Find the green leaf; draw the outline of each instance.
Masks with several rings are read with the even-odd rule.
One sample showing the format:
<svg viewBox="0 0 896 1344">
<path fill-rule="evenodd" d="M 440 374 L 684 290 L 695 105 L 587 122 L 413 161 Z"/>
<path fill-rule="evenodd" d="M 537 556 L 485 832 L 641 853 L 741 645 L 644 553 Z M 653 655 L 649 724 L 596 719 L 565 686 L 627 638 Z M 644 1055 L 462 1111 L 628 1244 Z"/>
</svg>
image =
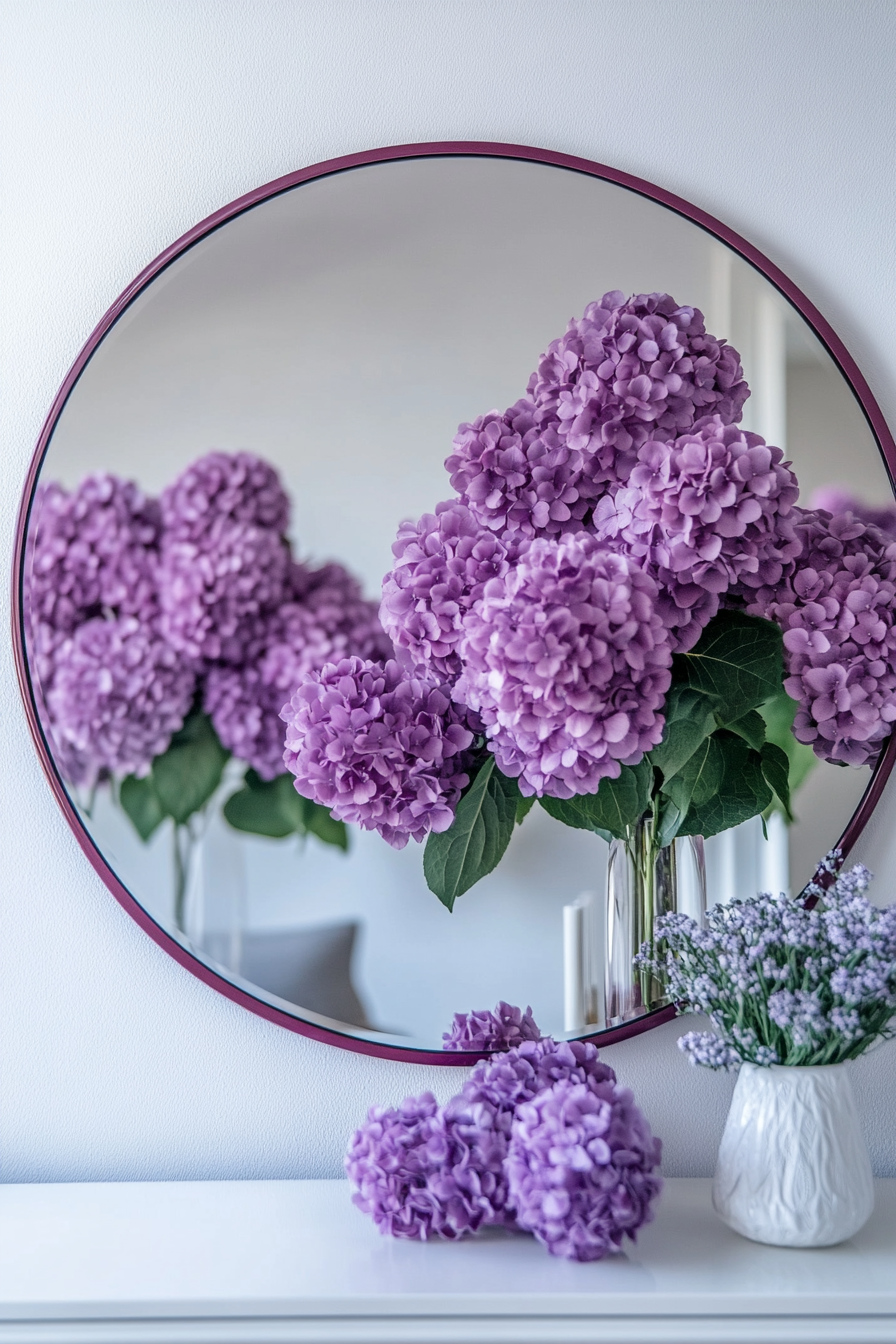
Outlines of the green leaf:
<svg viewBox="0 0 896 1344">
<path fill-rule="evenodd" d="M 660 795 L 658 802 L 655 833 L 659 847 L 663 848 L 671 844 L 678 834 L 684 819 L 685 813 L 668 797 Z"/>
<path fill-rule="evenodd" d="M 521 825 L 531 810 L 534 805 L 536 800 L 534 796 L 524 797 L 521 794 L 517 802 L 515 819 L 516 825 Z"/>
<path fill-rule="evenodd" d="M 766 742 L 766 727 L 765 722 L 760 713 L 755 710 L 750 710 L 740 718 L 726 725 L 727 729 L 741 737 L 755 750 L 761 752 Z"/>
<path fill-rule="evenodd" d="M 306 799 L 301 799 L 305 804 L 305 815 L 304 822 L 306 833 L 313 835 L 323 843 L 339 848 L 347 852 L 349 847 L 348 831 L 344 822 L 336 819 L 326 807 Z"/>
<path fill-rule="evenodd" d="M 130 819 L 142 840 L 147 841 L 165 818 L 165 812 L 156 792 L 150 777 L 140 778 L 131 775 L 122 780 L 119 792 L 119 800 L 123 809 Z"/>
<path fill-rule="evenodd" d="M 760 707 L 759 712 L 765 721 L 767 740 L 783 750 L 789 761 L 789 787 L 791 799 L 811 771 L 818 765 L 819 759 L 810 746 L 798 742 L 793 735 L 792 727 L 798 706 L 783 690 Z"/>
<path fill-rule="evenodd" d="M 786 753 L 774 743 L 765 742 L 761 751 L 762 770 L 766 781 L 772 789 L 789 823 L 793 821 L 789 781 L 789 762 Z"/>
<path fill-rule="evenodd" d="M 725 757 L 724 742 L 714 734 L 703 741 L 675 776 L 663 783 L 662 792 L 678 809 L 684 818 L 692 807 L 701 807 L 716 795 L 721 787 L 725 768 Z"/>
<path fill-rule="evenodd" d="M 348 834 L 344 823 L 333 818 L 328 809 L 303 797 L 296 792 L 292 775 L 285 773 L 270 781 L 263 781 L 251 767 L 246 773 L 243 787 L 229 797 L 223 807 L 224 817 L 235 829 L 272 838 L 283 838 L 292 834 L 313 834 L 323 842 L 347 850 Z"/>
<path fill-rule="evenodd" d="M 698 834 L 708 838 L 762 813 L 772 800 L 772 791 L 764 777 L 760 755 L 749 747 L 741 737 L 727 731 L 719 731 L 713 737 L 721 749 L 722 775 L 717 791 L 702 804 L 691 803 L 678 832 L 681 836 Z"/>
<path fill-rule="evenodd" d="M 494 757 L 490 755 L 459 802 L 453 823 L 446 832 L 430 834 L 425 847 L 423 869 L 428 886 L 450 911 L 456 899 L 497 866 L 511 838 L 516 820 L 519 792 L 516 780 L 508 779 L 497 770 Z"/>
<path fill-rule="evenodd" d="M 603 779 L 596 794 L 578 795 L 566 801 L 545 796 L 538 801 L 551 816 L 569 826 L 598 833 L 605 838 L 626 838 L 630 829 L 650 807 L 650 792 L 653 780 L 653 770 L 646 757 L 634 767 L 622 767 L 618 779 Z"/>
<path fill-rule="evenodd" d="M 710 621 L 693 649 L 673 658 L 673 682 L 700 691 L 713 699 L 719 721 L 724 725 L 732 723 L 780 692 L 783 678 L 783 637 L 780 628 L 771 622 L 735 611 L 722 610 Z"/>
<path fill-rule="evenodd" d="M 228 754 L 219 741 L 208 717 L 201 712 L 189 715 L 181 730 L 173 736 L 166 752 L 153 761 L 151 774 L 153 785 L 163 810 L 181 826 L 210 799 L 219 785 Z"/>
<path fill-rule="evenodd" d="M 673 686 L 668 693 L 664 710 L 665 722 L 663 737 L 659 745 L 650 752 L 648 758 L 653 766 L 660 770 L 664 779 L 669 779 L 680 770 L 708 735 L 712 733 L 716 726 L 713 703 L 706 695 L 685 686 Z"/>
</svg>

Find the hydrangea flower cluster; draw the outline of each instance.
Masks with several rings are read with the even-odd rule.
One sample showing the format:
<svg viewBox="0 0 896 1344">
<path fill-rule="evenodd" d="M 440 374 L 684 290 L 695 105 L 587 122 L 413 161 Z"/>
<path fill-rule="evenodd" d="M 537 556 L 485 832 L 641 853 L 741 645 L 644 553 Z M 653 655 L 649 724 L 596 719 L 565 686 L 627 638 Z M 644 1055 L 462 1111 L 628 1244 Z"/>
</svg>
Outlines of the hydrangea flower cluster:
<svg viewBox="0 0 896 1344">
<path fill-rule="evenodd" d="M 462 710 L 451 703 L 450 696 L 440 686 L 409 675 L 394 659 L 382 664 L 350 656 L 307 675 L 282 713 L 287 726 L 285 762 L 295 777 L 299 792 L 331 810 L 334 817 L 376 831 L 395 848 L 403 848 L 411 837 L 421 841 L 430 831 L 445 831 L 453 822 L 455 805 L 469 777 L 465 769 L 465 753 L 474 741 Z"/>
<path fill-rule="evenodd" d="M 373 1107 L 351 1141 L 344 1166 L 355 1188 L 354 1202 L 385 1234 L 422 1241 L 436 1234 L 451 1240 L 491 1224 L 532 1231 L 552 1253 L 579 1260 L 594 1260 L 616 1249 L 650 1219 L 662 1183 L 656 1172 L 662 1150 L 628 1091 L 618 1086 L 613 1071 L 599 1060 L 595 1046 L 584 1041 L 560 1042 L 541 1037 L 531 1015 L 501 1002 L 495 1011 L 457 1015 L 445 1048 L 470 1049 L 472 1042 L 489 1041 L 501 1052 L 479 1062 L 459 1095 L 440 1108 L 430 1094 L 406 1100 L 399 1108 Z M 550 1133 L 532 1120 L 543 1115 Z"/>
<path fill-rule="evenodd" d="M 716 906 L 708 913 L 705 929 L 681 913 L 663 916 L 657 921 L 655 945 L 645 944 L 638 959 L 641 965 L 668 977 L 670 997 L 711 1018 L 714 1032 L 689 1032 L 678 1043 L 693 1063 L 716 1069 L 736 1069 L 741 1062 L 806 1066 L 837 1063 L 859 1056 L 878 1038 L 892 1034 L 890 1023 L 896 1012 L 896 905 L 878 909 L 865 896 L 870 880 L 869 870 L 858 864 L 826 887 L 814 887 L 816 902 L 811 909 L 802 901 L 768 894 Z M 823 866 L 829 876 L 837 871 L 840 856 L 833 851 Z"/>
<path fill-rule="evenodd" d="M 521 793 L 565 797 L 595 792 L 602 778 L 619 776 L 620 763 L 633 764 L 662 737 L 662 704 L 670 682 L 672 650 L 656 607 L 657 585 L 632 561 L 607 549 L 592 536 L 578 532 L 559 541 L 535 540 L 504 577 L 490 581 L 468 614 L 461 654 L 465 668 L 455 690 L 458 698 L 480 713 L 498 765 L 506 775 L 519 778 Z"/>
<path fill-rule="evenodd" d="M 146 498 L 134 484 L 107 475 L 87 477 L 73 492 L 51 483 L 39 489 L 28 547 L 25 604 L 30 654 L 39 682 L 38 694 L 61 766 L 72 783 L 92 785 L 109 775 L 145 774 L 197 703 L 209 713 L 223 745 L 268 779 L 283 772 L 284 728 L 279 713 L 305 674 L 350 654 L 385 661 L 393 650 L 378 621 L 376 604 L 364 600 L 359 583 L 339 564 L 311 568 L 294 560 L 284 534 L 289 522 L 289 500 L 273 467 L 250 454 L 212 452 L 194 462 L 155 500 Z"/>
<path fill-rule="evenodd" d="M 896 504 L 878 507 L 866 503 L 841 486 L 830 485 L 818 488 L 811 494 L 809 508 L 816 511 L 824 511 L 833 515 L 850 513 L 861 522 L 872 524 L 891 536 L 896 537 Z"/>
<path fill-rule="evenodd" d="M 783 630 L 788 673 L 784 688 L 799 704 L 793 730 L 797 740 L 810 744 L 823 759 L 855 766 L 874 762 L 896 719 L 896 626 L 892 617 L 896 603 L 896 539 L 849 513 L 833 516 L 824 512 L 798 511 L 797 530 L 802 548 L 799 565 L 779 583 L 758 588 L 749 611 L 775 621 Z"/>
</svg>

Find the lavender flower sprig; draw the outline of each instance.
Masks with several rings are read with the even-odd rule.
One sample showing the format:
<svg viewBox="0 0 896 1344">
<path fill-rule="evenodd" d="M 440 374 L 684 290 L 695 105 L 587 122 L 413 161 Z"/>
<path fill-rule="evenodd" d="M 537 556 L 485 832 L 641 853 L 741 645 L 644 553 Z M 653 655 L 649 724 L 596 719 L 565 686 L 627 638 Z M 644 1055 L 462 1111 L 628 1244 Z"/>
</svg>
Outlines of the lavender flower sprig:
<svg viewBox="0 0 896 1344">
<path fill-rule="evenodd" d="M 744 1060 L 759 1065 L 811 1066 L 839 1063 L 862 1054 L 876 1040 L 894 1034 L 890 1024 L 896 1012 L 896 905 L 877 909 L 865 896 L 872 875 L 858 864 L 824 889 L 822 882 L 811 886 L 812 908 L 802 901 L 763 893 L 751 899 L 717 905 L 709 912 L 705 929 L 682 914 L 665 915 L 657 921 L 655 944 L 644 944 L 636 960 L 642 967 L 667 978 L 670 995 L 691 1011 L 708 1014 L 715 1032 L 690 1032 L 678 1042 L 692 1063 L 716 1069 L 736 1069 Z M 839 868 L 839 857 L 832 853 L 821 867 L 828 876 Z"/>
</svg>

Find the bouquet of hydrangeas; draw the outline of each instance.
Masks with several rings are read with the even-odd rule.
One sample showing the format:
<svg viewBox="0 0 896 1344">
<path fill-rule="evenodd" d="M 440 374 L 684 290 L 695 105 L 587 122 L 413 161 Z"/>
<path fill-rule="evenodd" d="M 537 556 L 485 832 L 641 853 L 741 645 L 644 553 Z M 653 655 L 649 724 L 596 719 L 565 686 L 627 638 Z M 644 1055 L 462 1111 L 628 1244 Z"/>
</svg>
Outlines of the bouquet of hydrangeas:
<svg viewBox="0 0 896 1344">
<path fill-rule="evenodd" d="M 352 1138 L 344 1165 L 355 1190 L 354 1203 L 374 1220 L 381 1233 L 413 1240 L 462 1238 L 490 1225 L 534 1233 L 552 1254 L 583 1261 L 594 1261 L 620 1248 L 625 1236 L 634 1241 L 640 1227 L 651 1220 L 662 1182 L 656 1172 L 662 1150 L 629 1091 L 619 1086 L 612 1068 L 600 1061 L 594 1044 L 581 1041 L 559 1042 L 541 1035 L 530 1013 L 500 1002 L 495 1013 L 458 1014 L 445 1038 L 445 1049 L 496 1052 L 476 1065 L 460 1093 L 440 1108 L 431 1093 L 407 1099 L 397 1108 L 374 1106 Z"/>
<path fill-rule="evenodd" d="M 155 501 L 133 484 L 109 475 L 91 475 L 71 492 L 52 482 L 38 489 L 29 539 L 25 592 L 27 636 L 41 718 L 67 781 L 90 795 L 101 785 L 111 787 L 144 841 L 169 817 L 175 826 L 176 918 L 181 927 L 190 831 L 221 784 L 223 768 L 231 754 L 246 766 L 242 782 L 222 806 L 227 821 L 236 828 L 279 838 L 297 832 L 346 848 L 346 827 L 324 807 L 297 794 L 283 764 L 282 707 L 305 674 L 347 654 L 384 660 L 391 648 L 378 622 L 376 604 L 363 599 L 359 583 L 338 563 L 312 567 L 293 558 L 286 534 L 291 506 L 274 468 L 250 454 L 212 452 L 190 465 Z"/>
<path fill-rule="evenodd" d="M 835 1064 L 857 1057 L 877 1040 L 892 1034 L 890 1023 L 896 1012 L 896 905 L 878 909 L 864 896 L 870 881 L 869 871 L 859 864 L 829 882 L 840 866 L 839 853 L 833 850 L 821 867 L 829 885 L 811 884 L 808 902 L 767 894 L 717 905 L 709 911 L 705 928 L 680 913 L 658 918 L 653 946 L 646 943 L 638 959 L 646 969 L 666 978 L 671 996 L 679 1002 L 680 1009 L 708 1014 L 715 1032 L 688 1032 L 678 1043 L 692 1063 L 716 1069 L 737 1069 L 740 1064 L 805 1066 Z"/>
<path fill-rule="evenodd" d="M 679 836 L 715 834 L 777 806 L 788 816 L 798 742 L 830 761 L 856 765 L 875 761 L 896 717 L 896 542 L 871 521 L 797 508 L 798 484 L 780 449 L 737 427 L 749 391 L 735 350 L 706 332 L 701 313 L 660 294 L 625 297 L 617 291 L 590 305 L 544 353 L 521 401 L 461 426 L 446 464 L 456 495 L 399 532 L 379 614 L 396 652 L 388 663 L 348 656 L 307 674 L 286 707 L 286 762 L 300 794 L 399 846 L 425 839 L 424 872 L 429 886 L 447 906 L 500 861 L 514 829 L 536 800 L 560 822 L 627 842 L 646 817 L 653 854 Z"/>
</svg>

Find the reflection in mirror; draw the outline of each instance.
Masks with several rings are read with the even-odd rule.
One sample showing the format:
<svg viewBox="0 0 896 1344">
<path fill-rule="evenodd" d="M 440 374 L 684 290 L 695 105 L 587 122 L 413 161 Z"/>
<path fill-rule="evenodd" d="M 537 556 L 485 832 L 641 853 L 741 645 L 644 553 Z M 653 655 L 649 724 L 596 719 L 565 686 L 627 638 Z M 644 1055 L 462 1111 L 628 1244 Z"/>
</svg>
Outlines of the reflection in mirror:
<svg viewBox="0 0 896 1344">
<path fill-rule="evenodd" d="M 416 520 L 453 494 L 444 466 L 459 426 L 520 399 L 542 352 L 601 294 L 669 294 L 704 313 L 707 329 L 736 347 L 751 389 L 740 424 L 782 449 L 800 484 L 799 504 L 854 516 L 896 535 L 893 494 L 879 449 L 848 383 L 807 323 L 757 271 L 716 238 L 661 204 L 606 181 L 543 163 L 461 156 L 385 162 L 313 180 L 249 209 L 182 253 L 137 296 L 97 348 L 59 416 L 43 463 L 28 536 L 25 585 L 33 691 L 52 754 L 89 833 L 117 877 L 153 918 L 235 982 L 311 1021 L 340 1023 L 355 1035 L 437 1050 L 455 1011 L 507 1001 L 532 1005 L 542 1030 L 560 1034 L 603 1020 L 572 992 L 583 929 L 592 928 L 588 956 L 600 968 L 607 843 L 532 807 L 501 861 L 448 911 L 426 887 L 418 844 L 398 850 L 298 793 L 283 770 L 280 710 L 308 674 L 335 657 L 385 658 L 392 652 L 375 615 L 400 520 Z M 709 900 L 769 887 L 799 891 L 853 814 L 871 775 L 867 763 L 843 769 L 792 743 L 793 825 L 776 808 L 706 842 Z"/>
</svg>

